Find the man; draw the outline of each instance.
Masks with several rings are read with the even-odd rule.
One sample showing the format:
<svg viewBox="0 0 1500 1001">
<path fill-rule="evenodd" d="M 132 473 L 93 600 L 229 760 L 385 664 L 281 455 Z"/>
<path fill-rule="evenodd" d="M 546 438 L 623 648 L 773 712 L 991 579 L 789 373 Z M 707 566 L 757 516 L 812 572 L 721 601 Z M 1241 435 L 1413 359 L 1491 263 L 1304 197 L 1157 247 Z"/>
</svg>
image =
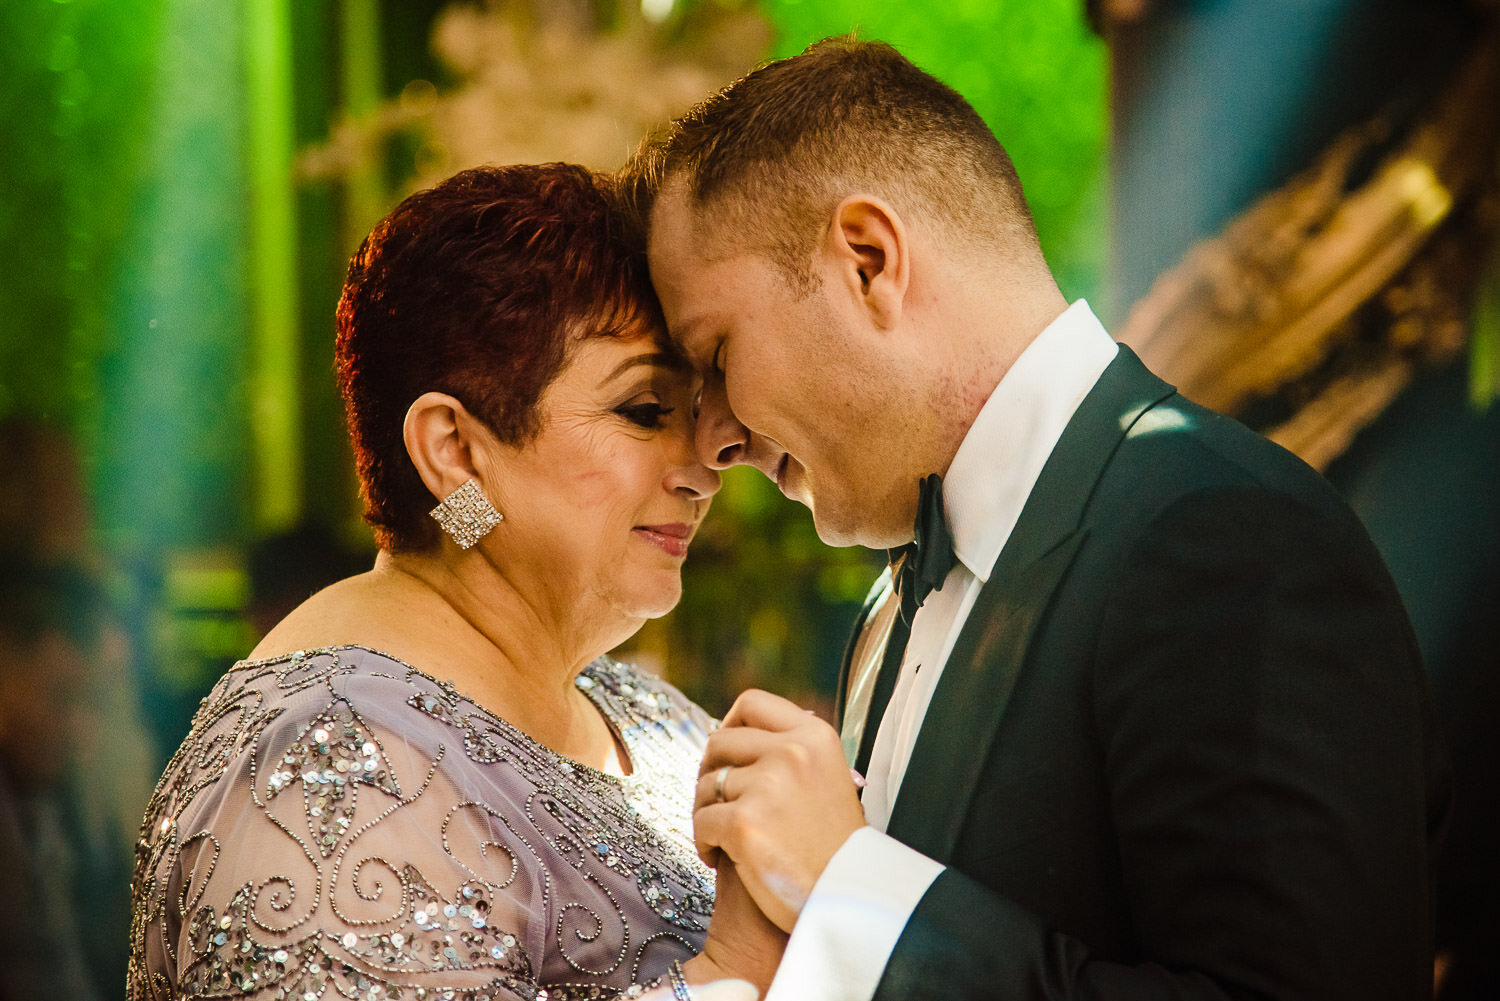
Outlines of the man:
<svg viewBox="0 0 1500 1001">
<path fill-rule="evenodd" d="M 846 659 L 839 733 L 773 695 L 750 691 L 732 707 L 704 762 L 695 821 L 701 851 L 730 857 L 764 912 L 792 935 L 769 999 L 1100 998 L 1411 999 L 1431 993 L 1429 848 L 1445 802 L 1414 643 L 1388 575 L 1354 516 L 1312 470 L 1241 426 L 1183 400 L 1110 339 L 1082 302 L 1069 306 L 1051 279 L 1009 158 L 964 99 L 882 44 L 835 40 L 754 72 L 693 110 L 636 159 L 633 185 L 649 221 L 649 261 L 672 337 L 703 374 L 697 448 L 710 465 L 753 464 L 809 509 L 826 543 L 906 549 L 869 604 Z M 862 796 L 848 778 L 849 763 L 868 777 Z"/>
</svg>

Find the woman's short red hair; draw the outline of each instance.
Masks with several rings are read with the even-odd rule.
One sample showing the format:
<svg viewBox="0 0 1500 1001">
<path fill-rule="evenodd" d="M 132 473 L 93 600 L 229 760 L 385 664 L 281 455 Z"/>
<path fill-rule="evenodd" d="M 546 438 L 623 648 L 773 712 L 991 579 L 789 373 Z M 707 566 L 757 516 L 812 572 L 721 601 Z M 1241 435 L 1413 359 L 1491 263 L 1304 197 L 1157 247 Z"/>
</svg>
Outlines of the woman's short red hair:
<svg viewBox="0 0 1500 1001">
<path fill-rule="evenodd" d="M 579 166 L 555 163 L 474 168 L 407 198 L 374 229 L 351 260 L 337 312 L 336 367 L 368 520 L 381 547 L 394 551 L 427 549 L 437 542 L 437 528 L 426 514 L 437 501 L 421 481 L 404 445 L 402 427 L 409 404 L 426 391 L 450 393 L 507 444 L 524 444 L 539 432 L 538 400 L 566 363 L 570 341 L 582 336 L 615 336 L 662 323 L 644 259 L 623 232 L 614 180 Z"/>
</svg>

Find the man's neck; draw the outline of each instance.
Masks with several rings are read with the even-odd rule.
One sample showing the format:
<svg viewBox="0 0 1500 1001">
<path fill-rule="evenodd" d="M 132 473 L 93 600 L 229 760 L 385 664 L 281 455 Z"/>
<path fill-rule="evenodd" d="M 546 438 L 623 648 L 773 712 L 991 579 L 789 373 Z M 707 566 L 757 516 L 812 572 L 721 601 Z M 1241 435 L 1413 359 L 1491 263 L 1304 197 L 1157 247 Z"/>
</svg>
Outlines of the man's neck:
<svg viewBox="0 0 1500 1001">
<path fill-rule="evenodd" d="M 944 316 L 945 337 L 951 346 L 942 366 L 933 373 L 928 396 L 939 403 L 940 420 L 934 424 L 941 429 L 924 452 L 929 472 L 944 473 L 989 397 L 1028 346 L 1069 307 L 1067 301 L 1051 281 L 1023 292 L 1016 289 L 993 289 L 956 298 Z"/>
</svg>

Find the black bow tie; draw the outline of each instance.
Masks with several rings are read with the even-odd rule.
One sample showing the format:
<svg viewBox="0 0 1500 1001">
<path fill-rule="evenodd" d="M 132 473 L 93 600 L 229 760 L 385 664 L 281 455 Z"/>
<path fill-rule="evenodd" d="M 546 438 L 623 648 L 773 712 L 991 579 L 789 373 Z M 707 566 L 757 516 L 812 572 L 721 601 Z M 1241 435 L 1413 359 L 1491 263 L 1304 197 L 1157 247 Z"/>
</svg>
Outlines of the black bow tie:
<svg viewBox="0 0 1500 1001">
<path fill-rule="evenodd" d="M 914 616 L 932 590 L 941 589 L 945 578 L 956 562 L 951 536 L 943 514 L 942 481 L 939 475 L 933 473 L 919 482 L 919 501 L 914 530 L 914 542 L 889 551 L 902 620 L 910 627 Z"/>
</svg>

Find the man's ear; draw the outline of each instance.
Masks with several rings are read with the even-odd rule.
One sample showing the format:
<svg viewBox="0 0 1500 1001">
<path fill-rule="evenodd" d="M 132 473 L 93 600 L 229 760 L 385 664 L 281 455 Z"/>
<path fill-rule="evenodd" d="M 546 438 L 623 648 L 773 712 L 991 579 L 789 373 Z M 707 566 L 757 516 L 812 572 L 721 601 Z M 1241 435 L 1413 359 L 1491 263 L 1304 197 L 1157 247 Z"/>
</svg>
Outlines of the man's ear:
<svg viewBox="0 0 1500 1001">
<path fill-rule="evenodd" d="M 832 256 L 839 278 L 847 291 L 857 296 L 870 313 L 877 327 L 892 328 L 900 319 L 910 278 L 910 239 L 903 222 L 890 204 L 874 196 L 861 194 L 848 197 L 835 208 L 827 236 L 827 249 Z"/>
<path fill-rule="evenodd" d="M 424 485 L 440 501 L 477 474 L 473 451 L 481 426 L 458 400 L 450 395 L 437 392 L 426 392 L 410 405 L 403 423 L 403 438 L 406 449 Z"/>
</svg>

